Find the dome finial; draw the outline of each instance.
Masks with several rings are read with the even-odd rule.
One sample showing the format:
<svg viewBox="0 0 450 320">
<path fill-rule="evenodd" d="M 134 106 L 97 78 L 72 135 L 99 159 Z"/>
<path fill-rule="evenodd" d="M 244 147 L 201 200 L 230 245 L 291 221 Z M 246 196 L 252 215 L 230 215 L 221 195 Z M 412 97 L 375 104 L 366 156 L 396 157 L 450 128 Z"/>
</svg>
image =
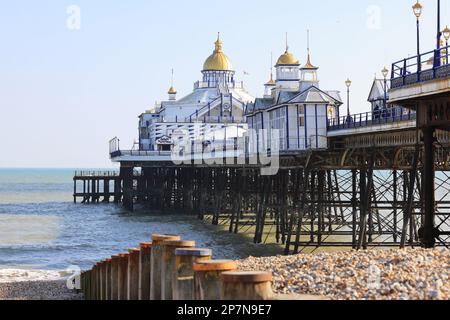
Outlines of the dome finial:
<svg viewBox="0 0 450 320">
<path fill-rule="evenodd" d="M 177 93 L 177 91 L 174 86 L 174 70 L 172 67 L 171 72 L 171 87 L 169 89 L 168 94 L 171 95 L 176 95 Z"/>
<path fill-rule="evenodd" d="M 304 70 L 310 69 L 314 70 L 319 68 L 315 66 L 311 63 L 310 43 L 310 31 L 311 30 L 307 29 L 307 62 L 304 67 L 301 68 Z"/>
<path fill-rule="evenodd" d="M 286 32 L 286 52 L 287 54 L 289 50 L 288 39 L 288 32 Z"/>
<path fill-rule="evenodd" d="M 220 38 L 220 32 L 218 32 L 217 41 L 216 39 L 215 46 L 215 51 L 216 53 L 221 52 L 222 52 L 222 44 L 223 44 Z"/>
</svg>

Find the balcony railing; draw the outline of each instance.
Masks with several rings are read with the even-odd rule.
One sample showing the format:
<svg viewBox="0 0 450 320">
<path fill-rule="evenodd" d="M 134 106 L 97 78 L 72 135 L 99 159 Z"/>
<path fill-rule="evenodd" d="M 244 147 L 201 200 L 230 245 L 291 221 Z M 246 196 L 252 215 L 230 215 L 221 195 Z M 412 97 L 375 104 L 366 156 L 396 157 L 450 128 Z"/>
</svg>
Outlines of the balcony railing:
<svg viewBox="0 0 450 320">
<path fill-rule="evenodd" d="M 401 60 L 392 64 L 391 87 L 393 89 L 431 80 L 449 77 L 450 75 L 450 65 L 449 63 L 450 59 L 449 55 L 450 45 L 439 49 L 427 52 L 420 55 Z"/>
<path fill-rule="evenodd" d="M 368 127 L 376 125 L 394 123 L 406 121 L 415 120 L 416 118 L 416 113 L 408 109 L 399 108 L 384 110 L 377 112 L 369 112 L 351 115 L 352 116 L 344 116 L 337 119 L 328 119 L 328 131 L 332 131 L 365 127 Z"/>
</svg>

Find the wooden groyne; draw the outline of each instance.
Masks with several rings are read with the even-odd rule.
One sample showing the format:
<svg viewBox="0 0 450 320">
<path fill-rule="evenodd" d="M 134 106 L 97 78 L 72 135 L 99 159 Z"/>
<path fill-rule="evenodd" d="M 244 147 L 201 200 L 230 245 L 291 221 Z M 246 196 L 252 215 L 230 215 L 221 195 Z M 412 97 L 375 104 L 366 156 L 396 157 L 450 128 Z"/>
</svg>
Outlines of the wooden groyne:
<svg viewBox="0 0 450 320">
<path fill-rule="evenodd" d="M 131 249 L 127 252 L 112 256 L 95 264 L 92 269 L 82 272 L 80 278 L 81 289 L 86 300 L 272 300 L 277 299 L 272 289 L 272 276 L 271 272 L 237 271 L 237 262 L 229 260 L 212 260 L 212 253 L 210 249 L 195 248 L 195 241 L 181 240 L 180 236 L 154 234 L 151 242 L 141 243 L 138 248 Z"/>
</svg>

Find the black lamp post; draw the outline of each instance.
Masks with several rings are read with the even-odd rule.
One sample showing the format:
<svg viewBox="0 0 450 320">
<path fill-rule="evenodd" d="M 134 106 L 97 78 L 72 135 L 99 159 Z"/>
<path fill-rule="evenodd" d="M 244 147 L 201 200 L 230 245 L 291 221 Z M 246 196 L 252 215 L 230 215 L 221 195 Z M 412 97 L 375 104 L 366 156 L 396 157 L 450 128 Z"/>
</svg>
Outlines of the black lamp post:
<svg viewBox="0 0 450 320">
<path fill-rule="evenodd" d="M 440 48 L 440 42 L 442 34 L 441 31 L 440 22 L 441 18 L 440 11 L 441 7 L 440 4 L 440 0 L 437 0 L 437 50 L 441 49 Z"/>
<path fill-rule="evenodd" d="M 420 17 L 422 13 L 423 7 L 419 2 L 419 0 L 417 0 L 417 3 L 412 7 L 413 9 L 414 15 L 416 16 L 417 20 L 417 63 L 418 73 L 422 72 L 421 71 L 421 66 L 420 47 Z"/>
<path fill-rule="evenodd" d="M 347 122 L 350 123 L 352 122 L 352 118 L 350 112 L 350 89 L 352 82 L 350 79 L 347 79 L 345 83 L 345 84 L 347 88 Z"/>
</svg>

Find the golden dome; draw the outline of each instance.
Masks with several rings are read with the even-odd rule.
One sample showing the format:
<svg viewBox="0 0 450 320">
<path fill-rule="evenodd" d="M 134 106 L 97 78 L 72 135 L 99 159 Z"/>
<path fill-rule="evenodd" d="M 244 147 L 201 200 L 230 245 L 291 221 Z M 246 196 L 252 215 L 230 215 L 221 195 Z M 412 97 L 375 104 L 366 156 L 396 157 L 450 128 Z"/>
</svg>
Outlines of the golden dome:
<svg viewBox="0 0 450 320">
<path fill-rule="evenodd" d="M 177 90 L 172 86 L 171 86 L 168 92 L 168 94 L 177 94 Z"/>
<path fill-rule="evenodd" d="M 287 65 L 300 65 L 300 63 L 298 59 L 291 53 L 286 49 L 285 53 L 279 57 L 279 58 L 276 65 L 278 66 Z"/>
<path fill-rule="evenodd" d="M 307 70 L 316 70 L 319 68 L 315 66 L 311 63 L 311 61 L 310 54 L 308 54 L 307 63 L 300 69 Z"/>
<path fill-rule="evenodd" d="M 220 39 L 220 35 L 219 33 L 217 41 L 215 43 L 215 49 L 212 55 L 207 58 L 205 62 L 203 67 L 203 71 L 233 71 L 233 67 L 229 59 L 223 52 L 222 47 L 223 43 Z"/>
</svg>

